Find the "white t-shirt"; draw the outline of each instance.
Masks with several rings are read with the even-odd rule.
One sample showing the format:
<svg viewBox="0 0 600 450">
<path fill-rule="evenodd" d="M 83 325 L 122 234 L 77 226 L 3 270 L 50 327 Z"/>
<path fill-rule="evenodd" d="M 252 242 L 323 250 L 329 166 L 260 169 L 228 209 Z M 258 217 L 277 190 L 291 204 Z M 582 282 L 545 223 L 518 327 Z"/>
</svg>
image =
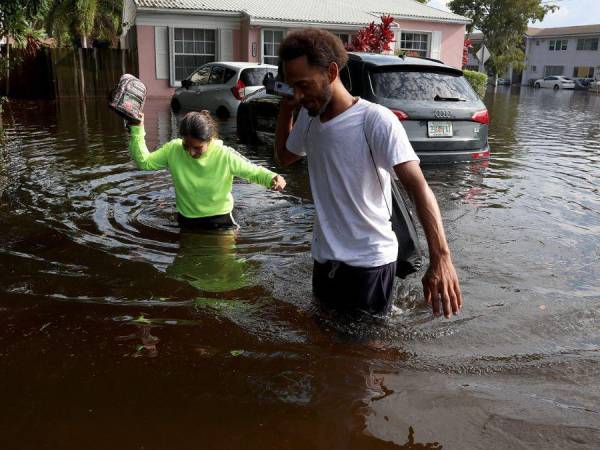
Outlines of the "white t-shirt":
<svg viewBox="0 0 600 450">
<path fill-rule="evenodd" d="M 395 177 L 393 166 L 404 162 L 418 159 L 398 118 L 388 108 L 359 99 L 354 105 L 339 115 L 323 124 L 318 117 L 310 117 L 303 107 L 285 145 L 289 151 L 300 156 L 307 156 L 311 188 L 317 213 L 313 231 L 312 253 L 315 260 L 322 263 L 328 260 L 340 261 L 356 267 L 374 267 L 391 263 L 397 259 L 398 243 L 390 223 L 391 195 L 391 177 Z M 366 139 L 370 143 L 385 196 L 382 191 Z"/>
</svg>

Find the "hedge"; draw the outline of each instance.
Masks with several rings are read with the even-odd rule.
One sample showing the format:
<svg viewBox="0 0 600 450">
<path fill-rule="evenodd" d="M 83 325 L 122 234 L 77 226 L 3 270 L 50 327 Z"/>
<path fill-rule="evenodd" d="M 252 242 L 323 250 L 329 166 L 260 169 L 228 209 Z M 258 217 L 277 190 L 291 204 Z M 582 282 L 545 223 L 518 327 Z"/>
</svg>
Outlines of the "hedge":
<svg viewBox="0 0 600 450">
<path fill-rule="evenodd" d="M 488 78 L 487 74 L 481 72 L 466 70 L 463 71 L 465 77 L 470 84 L 478 95 L 482 98 L 485 96 Z"/>
</svg>

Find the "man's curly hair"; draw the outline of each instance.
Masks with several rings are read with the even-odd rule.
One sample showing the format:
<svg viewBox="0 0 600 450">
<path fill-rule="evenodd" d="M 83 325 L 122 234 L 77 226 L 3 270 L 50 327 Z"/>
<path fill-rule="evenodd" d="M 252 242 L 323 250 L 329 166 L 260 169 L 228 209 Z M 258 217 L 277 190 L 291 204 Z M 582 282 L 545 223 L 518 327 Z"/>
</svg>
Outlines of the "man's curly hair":
<svg viewBox="0 0 600 450">
<path fill-rule="evenodd" d="M 335 62 L 340 69 L 344 67 L 348 60 L 348 55 L 340 39 L 331 33 L 325 30 L 313 28 L 308 28 L 295 31 L 288 34 L 280 45 L 279 56 L 282 61 L 286 62 L 305 55 L 309 64 L 315 66 L 327 69 L 331 62 Z"/>
</svg>

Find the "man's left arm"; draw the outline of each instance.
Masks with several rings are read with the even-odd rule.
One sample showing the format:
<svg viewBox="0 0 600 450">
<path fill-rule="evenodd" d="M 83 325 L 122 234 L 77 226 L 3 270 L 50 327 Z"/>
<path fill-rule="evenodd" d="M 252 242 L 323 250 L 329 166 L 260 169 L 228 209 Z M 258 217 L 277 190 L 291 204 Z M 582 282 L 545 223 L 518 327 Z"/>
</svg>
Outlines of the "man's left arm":
<svg viewBox="0 0 600 450">
<path fill-rule="evenodd" d="M 421 170 L 418 161 L 408 161 L 394 166 L 395 172 L 412 200 L 421 223 L 424 229 L 429 248 L 430 264 L 428 269 L 422 280 L 424 291 L 425 299 L 432 309 L 435 316 L 441 315 L 440 306 L 441 301 L 444 316 L 449 319 L 452 314 L 457 315 L 462 305 L 462 297 L 458 277 L 452 261 L 450 252 L 446 238 L 438 203 Z"/>
</svg>

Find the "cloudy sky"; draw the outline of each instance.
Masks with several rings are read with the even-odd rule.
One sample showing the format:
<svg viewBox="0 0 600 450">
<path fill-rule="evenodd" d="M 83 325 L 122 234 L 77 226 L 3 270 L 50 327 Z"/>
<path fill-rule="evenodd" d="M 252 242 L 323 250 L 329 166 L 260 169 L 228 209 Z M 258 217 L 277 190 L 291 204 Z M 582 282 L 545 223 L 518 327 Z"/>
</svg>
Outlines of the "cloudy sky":
<svg viewBox="0 0 600 450">
<path fill-rule="evenodd" d="M 555 0 L 554 3 L 560 6 L 559 10 L 552 14 L 548 14 L 542 23 L 536 22 L 533 27 L 557 27 L 596 24 L 600 24 L 600 0 Z M 429 5 L 442 9 L 449 10 L 446 6 L 449 0 L 430 0 Z"/>
</svg>

